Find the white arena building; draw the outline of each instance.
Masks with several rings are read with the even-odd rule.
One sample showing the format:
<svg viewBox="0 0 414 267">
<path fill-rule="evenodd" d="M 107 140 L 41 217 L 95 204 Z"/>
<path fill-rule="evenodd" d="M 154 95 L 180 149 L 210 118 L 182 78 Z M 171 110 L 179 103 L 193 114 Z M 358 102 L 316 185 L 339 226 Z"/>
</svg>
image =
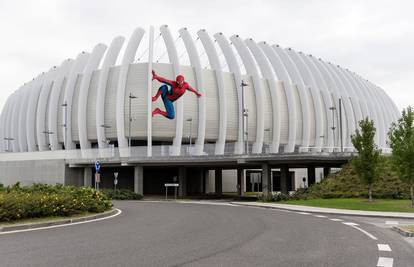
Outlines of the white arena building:
<svg viewBox="0 0 414 267">
<path fill-rule="evenodd" d="M 102 184 L 111 187 L 114 170 L 120 173 L 121 186 L 132 187 L 139 193 L 163 193 L 163 183 L 179 179 L 181 194 L 232 191 L 252 191 L 255 178 L 263 191 L 292 190 L 303 185 L 302 177 L 310 184 L 321 178 L 323 167 L 339 167 L 354 151 L 350 138 L 358 127 L 358 122 L 367 117 L 373 120 L 377 129 L 375 140 L 379 147 L 387 151 L 387 133 L 391 123 L 397 120 L 400 112 L 384 90 L 353 72 L 305 53 L 235 35 L 228 38 L 223 33 L 210 34 L 205 29 L 192 34 L 185 27 L 174 33 L 165 24 L 156 30 L 137 28 L 127 40 L 121 36 L 114 38 L 109 45 L 98 44 L 89 52 L 82 52 L 75 58 L 66 60 L 18 88 L 7 100 L 0 115 L 0 183 L 11 184 L 20 181 L 24 183 L 38 182 L 89 185 L 94 184 L 93 163 L 100 159 L 102 166 Z M 175 104 L 176 117 L 172 120 L 159 116 L 151 117 L 153 108 L 165 109 L 160 99 L 152 103 L 151 98 L 162 84 L 152 80 L 151 70 L 161 76 L 174 80 L 180 73 L 190 85 L 203 95 L 199 98 L 187 91 Z M 289 173 L 293 173 L 289 188 L 284 180 Z M 259 178 L 250 174 L 257 170 Z"/>
</svg>

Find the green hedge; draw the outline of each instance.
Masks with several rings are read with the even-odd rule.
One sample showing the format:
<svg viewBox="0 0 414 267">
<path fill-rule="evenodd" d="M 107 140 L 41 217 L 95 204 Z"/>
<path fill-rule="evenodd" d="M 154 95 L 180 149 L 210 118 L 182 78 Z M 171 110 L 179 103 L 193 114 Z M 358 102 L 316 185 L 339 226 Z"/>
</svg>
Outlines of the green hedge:
<svg viewBox="0 0 414 267">
<path fill-rule="evenodd" d="M 23 187 L 18 184 L 8 187 L 4 187 L 0 186 L 0 221 L 10 221 L 20 219 L 53 216 L 68 216 L 86 212 L 102 212 L 110 209 L 112 206 L 111 200 L 103 193 L 88 187 L 78 187 L 58 185 L 35 184 L 27 187 Z"/>
<path fill-rule="evenodd" d="M 139 200 L 143 198 L 143 196 L 134 192 L 134 191 L 126 189 L 117 189 L 115 195 L 113 189 L 101 189 L 101 192 L 105 194 L 108 198 L 118 200 Z"/>
</svg>

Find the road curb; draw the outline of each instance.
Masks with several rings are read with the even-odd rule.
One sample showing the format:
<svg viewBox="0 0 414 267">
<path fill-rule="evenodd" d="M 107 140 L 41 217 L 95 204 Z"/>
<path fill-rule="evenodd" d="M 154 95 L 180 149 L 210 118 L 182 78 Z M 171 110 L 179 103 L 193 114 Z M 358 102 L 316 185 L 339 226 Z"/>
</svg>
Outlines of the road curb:
<svg viewBox="0 0 414 267">
<path fill-rule="evenodd" d="M 284 210 L 300 212 L 306 212 L 318 214 L 328 214 L 332 215 L 351 216 L 363 217 L 380 218 L 391 218 L 406 219 L 410 219 L 414 220 L 414 219 L 413 215 L 409 216 L 405 216 L 402 214 L 385 214 L 387 213 L 381 214 L 363 214 L 358 212 L 352 213 L 353 210 L 346 210 L 346 212 L 323 210 L 323 208 L 317 208 L 321 210 L 316 210 L 302 209 L 298 206 L 292 205 L 292 207 L 263 205 L 257 204 L 252 204 L 240 202 L 229 202 L 234 205 L 253 207 L 267 208 L 270 209 Z M 308 207 L 311 208 L 313 207 Z M 366 211 L 369 212 L 371 211 Z"/>
<path fill-rule="evenodd" d="M 56 221 L 45 222 L 37 223 L 19 224 L 19 225 L 6 226 L 0 227 L 0 233 L 22 230 L 33 229 L 44 227 L 60 225 L 69 224 L 79 222 L 83 222 L 92 220 L 99 219 L 111 216 L 117 213 L 119 211 L 116 209 L 112 209 L 109 211 L 93 215 L 91 215 L 83 217 L 68 219 L 64 219 Z"/>
<path fill-rule="evenodd" d="M 402 228 L 397 226 L 393 226 L 392 229 L 393 230 L 406 237 L 414 237 L 414 233 L 408 231 Z"/>
</svg>

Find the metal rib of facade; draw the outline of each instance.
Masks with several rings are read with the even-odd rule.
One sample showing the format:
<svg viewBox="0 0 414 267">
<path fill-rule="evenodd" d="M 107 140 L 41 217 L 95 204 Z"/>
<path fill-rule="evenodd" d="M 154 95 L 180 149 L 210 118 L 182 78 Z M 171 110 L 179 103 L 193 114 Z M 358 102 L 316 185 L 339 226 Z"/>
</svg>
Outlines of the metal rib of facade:
<svg viewBox="0 0 414 267">
<path fill-rule="evenodd" d="M 353 151 L 350 137 L 358 127 L 358 121 L 366 117 L 374 120 L 377 129 L 376 142 L 382 148 L 387 148 L 387 130 L 399 116 L 397 107 L 382 89 L 348 70 L 297 51 L 234 35 L 227 39 L 221 32 L 210 36 L 204 29 L 197 32 L 196 41 L 185 27 L 176 34 L 182 39 L 191 66 L 180 64 L 176 45 L 169 27 L 163 24 L 159 29 L 170 63 L 152 62 L 152 68 L 162 76 L 172 79 L 180 73 L 204 96 L 198 99 L 192 94 L 188 93 L 175 103 L 177 117 L 172 121 L 159 117 L 153 117 L 149 126 L 146 119 L 148 110 L 163 105 L 147 101 L 149 92 L 154 96 L 160 84 L 154 81 L 148 90 L 148 62 L 134 63 L 136 52 L 146 31 L 137 27 L 126 46 L 120 65 L 115 65 L 125 37 L 116 37 L 107 50 L 104 44 L 98 44 L 91 53 L 81 52 L 75 60 L 66 60 L 58 67 L 54 67 L 22 86 L 9 97 L 4 106 L 0 118 L 1 151 L 24 152 L 69 149 L 107 148 L 109 141 L 117 144 L 121 156 L 127 157 L 129 123 L 128 110 L 130 93 L 139 98 L 131 103 L 131 110 L 135 119 L 131 126 L 131 139 L 138 141 L 147 141 L 147 128 L 151 127 L 153 141 L 163 144 L 170 144 L 169 155 L 180 155 L 181 144 L 188 141 L 189 130 L 185 121 L 195 121 L 192 138 L 196 141 L 191 153 L 199 155 L 206 153 L 204 143 L 215 143 L 213 154 L 222 155 L 227 144 L 234 144 L 234 154 L 241 154 L 246 149 L 243 142 L 247 137 L 253 153 L 331 152 L 339 149 L 341 142 L 346 151 Z M 195 42 L 199 39 L 206 55 L 210 68 L 201 68 L 201 52 Z M 340 131 L 339 103 L 342 99 L 342 141 Z M 247 119 L 243 115 L 243 108 L 249 111 Z M 221 56 L 229 71 L 222 68 Z M 242 92 L 244 88 L 244 108 L 242 104 Z M 242 88 L 241 82 L 248 84 Z"/>
</svg>

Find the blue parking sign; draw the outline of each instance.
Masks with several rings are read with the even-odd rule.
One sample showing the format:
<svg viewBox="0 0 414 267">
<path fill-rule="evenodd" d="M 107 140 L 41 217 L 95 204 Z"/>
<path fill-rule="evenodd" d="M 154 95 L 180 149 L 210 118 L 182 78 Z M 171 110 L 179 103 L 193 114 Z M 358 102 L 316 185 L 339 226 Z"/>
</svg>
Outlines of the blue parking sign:
<svg viewBox="0 0 414 267">
<path fill-rule="evenodd" d="M 100 162 L 98 159 L 95 163 L 95 168 L 96 172 L 99 172 L 100 170 L 101 164 L 100 166 Z"/>
</svg>

